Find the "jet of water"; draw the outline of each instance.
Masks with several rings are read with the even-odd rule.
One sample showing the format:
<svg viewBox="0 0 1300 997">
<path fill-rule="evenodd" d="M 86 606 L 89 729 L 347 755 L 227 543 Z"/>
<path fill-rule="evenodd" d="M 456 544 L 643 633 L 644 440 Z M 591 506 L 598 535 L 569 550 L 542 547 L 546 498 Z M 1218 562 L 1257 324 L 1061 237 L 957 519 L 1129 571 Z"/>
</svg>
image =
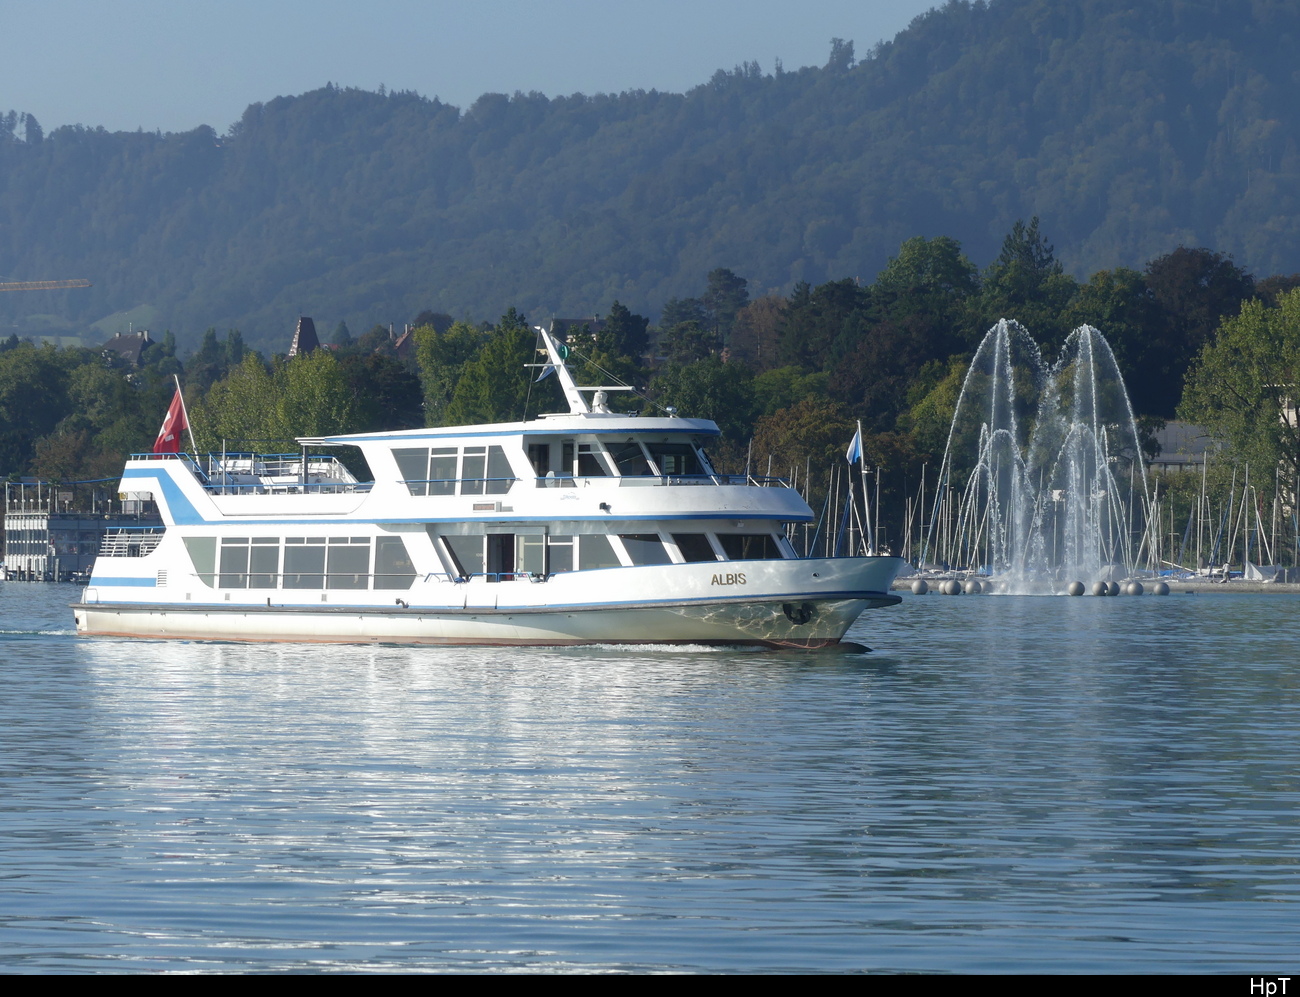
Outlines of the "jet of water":
<svg viewBox="0 0 1300 997">
<path fill-rule="evenodd" d="M 922 551 L 922 564 L 930 554 L 952 565 L 989 571 L 1011 591 L 1041 591 L 1068 580 L 1095 581 L 1129 573 L 1133 565 L 1135 505 L 1144 510 L 1148 500 L 1140 443 L 1131 405 L 1110 346 L 1098 330 L 1084 324 L 1069 335 L 1055 363 L 1048 364 L 1030 334 L 1017 322 L 1002 319 L 986 333 L 968 369 L 949 430 L 931 522 Z"/>
</svg>

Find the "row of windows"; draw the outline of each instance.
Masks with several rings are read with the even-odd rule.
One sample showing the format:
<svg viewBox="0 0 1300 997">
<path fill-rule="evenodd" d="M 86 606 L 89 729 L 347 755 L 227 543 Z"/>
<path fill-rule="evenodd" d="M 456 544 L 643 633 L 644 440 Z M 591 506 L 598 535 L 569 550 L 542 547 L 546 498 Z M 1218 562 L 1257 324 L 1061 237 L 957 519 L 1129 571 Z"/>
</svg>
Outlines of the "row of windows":
<svg viewBox="0 0 1300 997">
<path fill-rule="evenodd" d="M 612 476 L 699 476 L 707 473 L 695 448 L 688 443 L 645 442 L 630 438 L 620 443 L 575 443 L 571 441 L 556 443 L 537 442 L 528 444 L 529 461 L 538 477 L 557 476 L 593 477 Z"/>
<path fill-rule="evenodd" d="M 784 554 L 775 536 L 768 534 L 718 534 L 716 548 L 708 534 L 641 534 L 519 535 L 515 534 L 457 535 L 439 534 L 436 526 L 429 525 L 430 536 L 440 540 L 451 562 L 448 566 L 451 572 L 462 577 L 486 573 L 490 576 L 519 573 L 542 575 L 601 568 L 668 564 L 680 560 L 688 563 L 727 560 L 780 559 Z"/>
<path fill-rule="evenodd" d="M 472 447 L 401 448 L 393 451 L 399 469 L 411 495 L 492 495 L 508 493 L 515 480 L 514 473 L 502 447 L 498 445 Z"/>
<path fill-rule="evenodd" d="M 775 559 L 785 556 L 776 537 L 770 534 L 730 534 L 676 533 L 547 535 L 506 533 L 448 536 L 432 523 L 427 528 L 450 574 L 462 577 L 487 574 L 492 577 L 519 574 L 547 575 L 578 570 L 707 561 Z M 199 580 L 212 589 L 303 589 L 406 590 L 412 586 L 417 574 L 402 537 L 247 537 L 185 538 L 185 545 Z"/>
<path fill-rule="evenodd" d="M 559 477 L 659 476 L 676 477 L 703 476 L 707 470 L 694 446 L 688 443 L 644 442 L 629 437 L 625 442 L 607 445 L 600 443 L 578 443 L 571 441 L 532 443 L 528 444 L 528 458 L 538 478 Z M 488 446 L 401 448 L 392 451 L 410 495 L 491 495 L 508 493 L 516 478 L 503 448 L 497 444 Z"/>
<path fill-rule="evenodd" d="M 409 589 L 415 578 L 415 570 L 401 537 L 378 537 L 372 542 L 368 537 L 228 537 L 219 538 L 186 538 L 185 543 L 197 575 L 206 586 L 227 589 L 371 589 L 380 590 Z"/>
</svg>

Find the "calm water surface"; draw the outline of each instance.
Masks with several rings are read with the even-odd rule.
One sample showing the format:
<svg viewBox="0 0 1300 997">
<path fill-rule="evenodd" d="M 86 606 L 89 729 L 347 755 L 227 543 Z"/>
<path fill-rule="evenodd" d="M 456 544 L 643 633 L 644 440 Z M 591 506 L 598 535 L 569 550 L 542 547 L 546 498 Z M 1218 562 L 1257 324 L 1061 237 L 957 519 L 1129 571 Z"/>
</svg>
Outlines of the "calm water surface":
<svg viewBox="0 0 1300 997">
<path fill-rule="evenodd" d="M 77 639 L 70 631 L 70 586 L 0 583 L 0 968 L 10 971 L 276 970 L 1063 971 L 1294 971 L 1300 920 L 1300 599 L 1287 596 L 1185 596 L 1102 599 L 928 596 L 865 615 L 850 635 L 877 649 L 866 655 L 598 648 L 569 650 L 351 648 Z"/>
</svg>

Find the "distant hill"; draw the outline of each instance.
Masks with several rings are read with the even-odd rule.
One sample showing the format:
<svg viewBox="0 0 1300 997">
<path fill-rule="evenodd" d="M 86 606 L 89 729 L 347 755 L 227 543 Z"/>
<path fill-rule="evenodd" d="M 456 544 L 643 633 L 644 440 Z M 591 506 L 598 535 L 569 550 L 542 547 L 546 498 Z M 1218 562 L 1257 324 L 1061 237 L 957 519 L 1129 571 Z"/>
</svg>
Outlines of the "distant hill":
<svg viewBox="0 0 1300 997">
<path fill-rule="evenodd" d="M 755 293 L 851 275 L 870 281 L 910 235 L 952 235 L 980 265 L 992 259 L 1015 220 L 1038 215 L 1060 258 L 1074 274 L 1143 262 L 1180 244 L 1210 246 L 1260 275 L 1300 271 L 1300 81 L 1296 68 L 1300 5 L 1277 0 L 994 0 L 947 3 L 857 62 L 851 43 L 836 43 L 825 67 L 769 72 L 748 63 L 682 95 L 651 92 L 562 97 L 486 94 L 465 111 L 414 94 L 325 89 L 253 105 L 225 137 L 206 127 L 182 134 L 114 133 L 76 126 L 49 133 L 14 112 L 0 118 L 0 273 L 21 280 L 88 277 L 91 290 L 0 294 L 0 333 L 83 332 L 94 322 L 144 306 L 189 345 L 208 326 L 241 328 L 250 344 L 285 347 L 298 314 L 313 314 L 322 329 L 407 321 L 421 310 L 493 318 L 512 304 L 531 317 L 603 313 L 614 299 L 651 315 L 669 298 L 697 294 L 707 270 L 723 265 L 748 278 Z"/>
</svg>

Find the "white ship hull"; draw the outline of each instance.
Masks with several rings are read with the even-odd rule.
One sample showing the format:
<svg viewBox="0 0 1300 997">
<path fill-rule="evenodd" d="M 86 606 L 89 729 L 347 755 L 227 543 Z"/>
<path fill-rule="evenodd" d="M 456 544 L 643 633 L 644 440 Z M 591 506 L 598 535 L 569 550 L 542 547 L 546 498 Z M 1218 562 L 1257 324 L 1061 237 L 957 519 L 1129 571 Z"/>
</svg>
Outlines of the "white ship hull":
<svg viewBox="0 0 1300 997">
<path fill-rule="evenodd" d="M 889 556 L 701 565 L 671 565 L 586 573 L 606 577 L 557 576 L 542 583 L 533 580 L 448 582 L 440 579 L 415 588 L 404 599 L 377 606 L 374 599 L 346 601 L 349 592 L 310 593 L 314 601 L 284 602 L 285 591 L 262 594 L 251 590 L 237 603 L 161 602 L 143 595 L 121 602 L 105 589 L 87 588 L 85 601 L 73 607 L 78 631 L 82 634 L 184 639 L 356 643 L 527 645 L 572 645 L 596 643 L 701 643 L 813 648 L 836 644 L 863 610 L 899 602 L 887 589 L 902 562 Z M 674 591 L 677 598 L 653 600 L 633 596 L 637 591 Z M 598 591 L 600 602 L 586 601 Z"/>
</svg>

